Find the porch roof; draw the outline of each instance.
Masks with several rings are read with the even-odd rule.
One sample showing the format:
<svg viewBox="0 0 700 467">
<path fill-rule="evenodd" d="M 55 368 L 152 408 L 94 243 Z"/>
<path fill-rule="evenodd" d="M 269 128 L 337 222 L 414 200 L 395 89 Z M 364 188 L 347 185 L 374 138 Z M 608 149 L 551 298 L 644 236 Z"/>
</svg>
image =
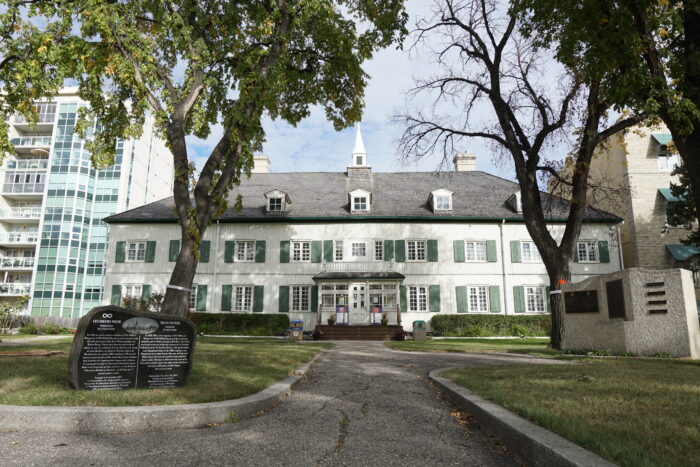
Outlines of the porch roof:
<svg viewBox="0 0 700 467">
<path fill-rule="evenodd" d="M 313 281 L 326 280 L 398 280 L 402 281 L 405 277 L 404 275 L 394 271 L 325 271 L 313 276 Z"/>
</svg>

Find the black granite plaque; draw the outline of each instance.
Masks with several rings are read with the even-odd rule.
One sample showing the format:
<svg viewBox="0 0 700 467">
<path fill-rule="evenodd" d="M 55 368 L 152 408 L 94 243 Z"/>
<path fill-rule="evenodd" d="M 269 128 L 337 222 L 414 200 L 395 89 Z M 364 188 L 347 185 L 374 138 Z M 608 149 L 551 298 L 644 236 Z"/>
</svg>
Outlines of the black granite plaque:
<svg viewBox="0 0 700 467">
<path fill-rule="evenodd" d="M 606 290 L 609 319 L 625 318 L 625 305 L 623 285 L 622 279 L 615 280 L 606 282 Z"/>
<path fill-rule="evenodd" d="M 599 311 L 598 307 L 597 294 L 597 290 L 589 290 L 585 291 L 569 292 L 564 293 L 565 307 L 565 311 L 567 314 L 572 313 L 596 313 Z"/>
<path fill-rule="evenodd" d="M 103 389 L 154 388 L 177 387 L 187 385 L 190 376 L 196 333 L 196 326 L 187 319 L 156 313 L 141 313 L 114 306 L 95 307 L 80 319 L 69 357 L 69 382 L 73 388 L 94 390 Z"/>
</svg>

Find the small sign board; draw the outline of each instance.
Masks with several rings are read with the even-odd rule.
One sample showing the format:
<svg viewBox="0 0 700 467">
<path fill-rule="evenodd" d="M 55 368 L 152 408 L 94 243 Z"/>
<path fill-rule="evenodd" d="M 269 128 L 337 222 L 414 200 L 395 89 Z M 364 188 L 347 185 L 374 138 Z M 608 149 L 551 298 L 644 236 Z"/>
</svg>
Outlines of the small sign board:
<svg viewBox="0 0 700 467">
<path fill-rule="evenodd" d="M 156 313 L 141 313 L 114 306 L 95 307 L 80 319 L 69 357 L 69 384 L 76 389 L 98 390 L 103 389 L 155 388 L 179 387 L 189 383 L 196 333 L 196 326 L 187 319 Z"/>
<path fill-rule="evenodd" d="M 586 291 L 564 292 L 565 310 L 566 314 L 577 313 L 599 313 L 597 290 L 584 290 Z"/>
</svg>

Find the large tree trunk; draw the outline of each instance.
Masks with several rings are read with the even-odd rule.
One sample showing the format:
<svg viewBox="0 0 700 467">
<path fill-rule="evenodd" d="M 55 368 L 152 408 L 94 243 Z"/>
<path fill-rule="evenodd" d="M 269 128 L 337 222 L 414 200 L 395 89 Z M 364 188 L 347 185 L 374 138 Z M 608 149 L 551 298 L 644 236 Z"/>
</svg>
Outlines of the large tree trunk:
<svg viewBox="0 0 700 467">
<path fill-rule="evenodd" d="M 551 346 L 552 348 L 561 350 L 564 330 L 564 302 L 561 290 L 562 285 L 570 283 L 571 277 L 570 262 L 558 261 L 553 265 L 546 265 L 550 282 L 550 297 L 548 297 L 550 302 L 552 323 L 551 334 Z"/>
<path fill-rule="evenodd" d="M 162 312 L 166 314 L 182 317 L 186 317 L 189 309 L 189 292 L 192 286 L 197 267 L 197 263 L 194 253 L 194 243 L 192 240 L 183 238 L 181 242 L 182 246 L 170 279 L 169 285 L 166 290 L 162 306 Z"/>
</svg>

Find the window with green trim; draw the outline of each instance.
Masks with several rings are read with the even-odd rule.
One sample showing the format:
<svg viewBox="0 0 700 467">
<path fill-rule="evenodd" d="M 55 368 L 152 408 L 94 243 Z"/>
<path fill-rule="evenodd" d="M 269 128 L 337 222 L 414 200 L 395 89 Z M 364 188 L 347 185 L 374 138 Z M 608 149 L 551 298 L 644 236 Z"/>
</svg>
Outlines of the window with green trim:
<svg viewBox="0 0 700 467">
<path fill-rule="evenodd" d="M 407 261 L 426 261 L 426 246 L 427 242 L 424 240 L 407 240 L 406 243 L 406 247 L 407 253 L 406 257 Z"/>
<path fill-rule="evenodd" d="M 489 312 L 489 290 L 488 286 L 467 286 L 468 300 L 468 312 Z"/>
<path fill-rule="evenodd" d="M 246 312 L 251 311 L 252 309 L 253 286 L 234 286 L 234 304 L 233 311 Z"/>
<path fill-rule="evenodd" d="M 414 312 L 428 312 L 428 286 L 411 286 L 408 288 L 409 296 L 409 311 Z"/>
<path fill-rule="evenodd" d="M 310 262 L 311 241 L 293 241 L 292 244 L 292 258 L 291 258 L 293 262 Z"/>
<path fill-rule="evenodd" d="M 127 253 L 126 262 L 145 262 L 146 241 L 131 241 L 127 243 Z"/>
<path fill-rule="evenodd" d="M 465 262 L 486 262 L 486 241 L 465 241 Z"/>
<path fill-rule="evenodd" d="M 526 312 L 546 312 L 545 287 L 539 286 L 524 286 L 525 294 Z"/>
<path fill-rule="evenodd" d="M 297 312 L 303 312 L 310 311 L 310 286 L 291 286 L 291 310 Z"/>
</svg>

